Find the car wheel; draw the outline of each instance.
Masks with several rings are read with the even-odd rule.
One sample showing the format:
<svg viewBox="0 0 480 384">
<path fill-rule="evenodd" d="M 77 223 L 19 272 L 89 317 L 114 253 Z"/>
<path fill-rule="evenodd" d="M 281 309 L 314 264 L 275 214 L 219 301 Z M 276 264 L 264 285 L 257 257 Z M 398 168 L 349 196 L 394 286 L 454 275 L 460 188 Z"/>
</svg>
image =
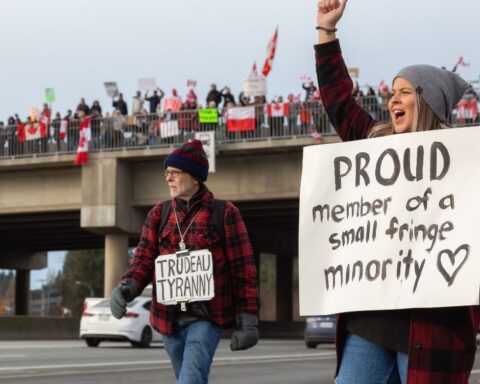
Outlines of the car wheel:
<svg viewBox="0 0 480 384">
<path fill-rule="evenodd" d="M 149 347 L 152 341 L 152 337 L 153 337 L 151 328 L 149 326 L 145 326 L 141 334 L 141 339 L 139 342 L 133 341 L 131 341 L 131 344 L 136 347 L 144 348 Z"/>
<path fill-rule="evenodd" d="M 317 347 L 317 343 L 313 342 L 306 342 L 306 347 L 310 349 L 315 349 Z"/>
<path fill-rule="evenodd" d="M 100 340 L 96 338 L 86 338 L 85 341 L 88 347 L 96 347 L 100 344 Z"/>
</svg>

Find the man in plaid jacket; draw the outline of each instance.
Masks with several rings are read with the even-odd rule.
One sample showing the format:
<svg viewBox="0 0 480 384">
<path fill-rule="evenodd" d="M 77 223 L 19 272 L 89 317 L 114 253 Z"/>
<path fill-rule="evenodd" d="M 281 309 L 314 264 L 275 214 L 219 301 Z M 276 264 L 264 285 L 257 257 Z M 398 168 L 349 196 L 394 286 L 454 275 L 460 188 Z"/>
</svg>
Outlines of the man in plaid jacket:
<svg viewBox="0 0 480 384">
<path fill-rule="evenodd" d="M 257 314 L 259 304 L 255 263 L 251 246 L 244 223 L 237 208 L 230 202 L 226 202 L 223 216 L 224 236 L 218 233 L 214 219 L 214 196 L 204 184 L 208 175 L 208 159 L 200 141 L 194 139 L 173 151 L 164 161 L 165 177 L 173 200 L 165 223 L 159 231 L 164 202 L 160 202 L 151 209 L 145 221 L 140 240 L 133 259 L 122 279 L 121 284 L 111 292 L 111 309 L 114 316 L 120 318 L 124 315 L 127 302 L 131 300 L 149 284 L 153 282 L 153 297 L 150 320 L 153 327 L 163 335 L 165 348 L 171 360 L 178 383 L 207 383 L 212 359 L 219 342 L 223 329 L 237 325 L 232 335 L 231 350 L 248 349 L 258 342 L 258 321 Z M 160 304 L 157 300 L 161 293 L 156 290 L 155 259 L 159 256 L 173 254 L 183 248 L 190 250 L 207 250 L 211 252 L 213 263 L 214 296 L 211 300 L 189 303 L 185 306 Z"/>
</svg>

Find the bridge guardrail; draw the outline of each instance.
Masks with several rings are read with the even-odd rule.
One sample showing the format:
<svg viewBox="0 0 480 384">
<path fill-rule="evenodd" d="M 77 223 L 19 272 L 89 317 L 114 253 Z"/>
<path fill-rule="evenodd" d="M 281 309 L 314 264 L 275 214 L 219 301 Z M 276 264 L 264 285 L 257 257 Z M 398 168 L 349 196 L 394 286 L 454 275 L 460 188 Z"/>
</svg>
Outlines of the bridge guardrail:
<svg viewBox="0 0 480 384">
<path fill-rule="evenodd" d="M 267 111 L 267 105 L 255 105 L 255 130 L 229 133 L 226 122 L 226 110 L 219 110 L 218 123 L 200 123 L 198 110 L 190 110 L 152 114 L 144 114 L 129 116 L 121 116 L 117 110 L 111 116 L 91 118 L 91 139 L 89 143 L 89 152 L 110 151 L 151 147 L 166 147 L 183 143 L 188 135 L 202 131 L 215 131 L 215 139 L 217 143 L 266 140 L 275 138 L 301 137 L 336 134 L 320 101 L 309 101 L 289 104 L 283 116 L 272 116 Z M 62 120 L 52 120 L 47 128 L 46 136 L 39 139 L 20 141 L 17 134 L 17 125 L 10 125 L 0 132 L 0 159 L 76 153 L 78 147 L 80 120 L 69 120 L 66 128 L 66 132 L 62 131 Z M 388 120 L 389 116 L 385 104 L 375 96 L 361 98 L 360 105 L 377 120 Z"/>
</svg>

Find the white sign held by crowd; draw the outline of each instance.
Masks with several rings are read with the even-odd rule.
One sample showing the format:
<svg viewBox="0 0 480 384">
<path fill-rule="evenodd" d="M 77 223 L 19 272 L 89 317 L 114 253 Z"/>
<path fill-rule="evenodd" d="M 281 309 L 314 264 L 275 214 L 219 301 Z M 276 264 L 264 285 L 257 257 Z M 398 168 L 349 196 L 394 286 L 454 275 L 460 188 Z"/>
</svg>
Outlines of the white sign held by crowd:
<svg viewBox="0 0 480 384">
<path fill-rule="evenodd" d="M 153 91 L 157 89 L 156 79 L 154 78 L 141 78 L 143 79 L 138 79 L 138 90 L 142 92 L 151 91 Z"/>
<path fill-rule="evenodd" d="M 262 77 L 253 77 L 247 78 L 243 80 L 243 91 L 246 96 L 256 97 L 259 96 L 265 96 L 267 93 L 267 85 L 265 77 L 261 76 Z"/>
<path fill-rule="evenodd" d="M 179 135 L 180 131 L 179 132 L 178 120 L 172 120 L 168 121 L 164 121 L 160 123 L 160 135 L 162 138 L 166 138 L 170 137 L 177 136 Z"/>
<path fill-rule="evenodd" d="M 169 305 L 173 305 L 182 302 L 204 301 L 212 299 L 214 295 L 213 262 L 211 252 L 207 250 L 199 250 L 197 251 L 192 251 L 185 255 L 180 256 L 176 254 L 165 255 L 161 255 L 156 258 L 155 265 L 157 297 L 157 301 L 162 304 Z"/>
<path fill-rule="evenodd" d="M 480 215 L 480 152 L 477 145 L 480 140 L 480 127 L 473 127 L 420 132 L 352 142 L 304 147 L 300 202 L 299 246 L 300 298 L 300 315 L 316 315 L 368 310 L 379 310 L 424 307 L 447 307 L 479 304 L 480 284 L 480 237 L 478 233 L 478 222 Z"/>
<path fill-rule="evenodd" d="M 195 132 L 195 139 L 200 140 L 207 155 L 208 160 L 209 164 L 209 173 L 215 173 L 216 169 L 216 163 L 215 158 L 216 160 L 215 137 L 215 131 L 206 131 L 204 132 Z"/>
<path fill-rule="evenodd" d="M 108 96 L 112 98 L 118 96 L 119 93 L 118 86 L 116 82 L 104 82 L 104 85 Z"/>
</svg>

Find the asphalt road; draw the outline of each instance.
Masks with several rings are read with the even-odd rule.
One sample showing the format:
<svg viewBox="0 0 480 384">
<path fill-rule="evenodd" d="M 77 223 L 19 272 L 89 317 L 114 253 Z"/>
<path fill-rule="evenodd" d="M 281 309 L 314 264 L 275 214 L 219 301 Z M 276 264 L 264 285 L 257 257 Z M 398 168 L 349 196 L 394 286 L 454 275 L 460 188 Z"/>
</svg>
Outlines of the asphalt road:
<svg viewBox="0 0 480 384">
<path fill-rule="evenodd" d="M 105 342 L 96 348 L 88 348 L 83 341 L 73 340 L 69 341 L 0 341 L 0 383 L 41 384 L 72 384 L 83 383 L 128 384 L 132 383 L 141 384 L 153 383 L 172 384 L 176 382 L 167 356 L 162 346 L 153 344 L 151 348 L 141 349 L 131 347 L 129 343 L 115 343 Z M 307 349 L 302 340 L 261 340 L 257 346 L 247 351 L 231 353 L 228 340 L 222 340 L 216 354 L 209 383 L 243 383 L 248 384 L 277 383 L 333 383 L 333 374 L 335 362 L 334 345 L 322 345 L 313 350 Z"/>
<path fill-rule="evenodd" d="M 129 343 L 103 343 L 97 348 L 88 348 L 80 339 L 70 341 L 0 341 L 0 383 L 39 384 L 99 384 L 128 384 L 132 383 L 141 384 L 153 383 L 174 384 L 175 380 L 166 354 L 160 344 L 147 349 L 132 348 Z M 232 353 L 229 349 L 228 340 L 222 340 L 213 364 L 210 383 L 247 384 L 281 384 L 285 383 L 300 384 L 324 384 L 331 383 L 335 365 L 335 356 L 333 344 L 321 345 L 312 350 L 306 348 L 302 340 L 263 340 L 252 350 Z M 470 383 L 480 383 L 480 357 L 478 353 Z"/>
</svg>

